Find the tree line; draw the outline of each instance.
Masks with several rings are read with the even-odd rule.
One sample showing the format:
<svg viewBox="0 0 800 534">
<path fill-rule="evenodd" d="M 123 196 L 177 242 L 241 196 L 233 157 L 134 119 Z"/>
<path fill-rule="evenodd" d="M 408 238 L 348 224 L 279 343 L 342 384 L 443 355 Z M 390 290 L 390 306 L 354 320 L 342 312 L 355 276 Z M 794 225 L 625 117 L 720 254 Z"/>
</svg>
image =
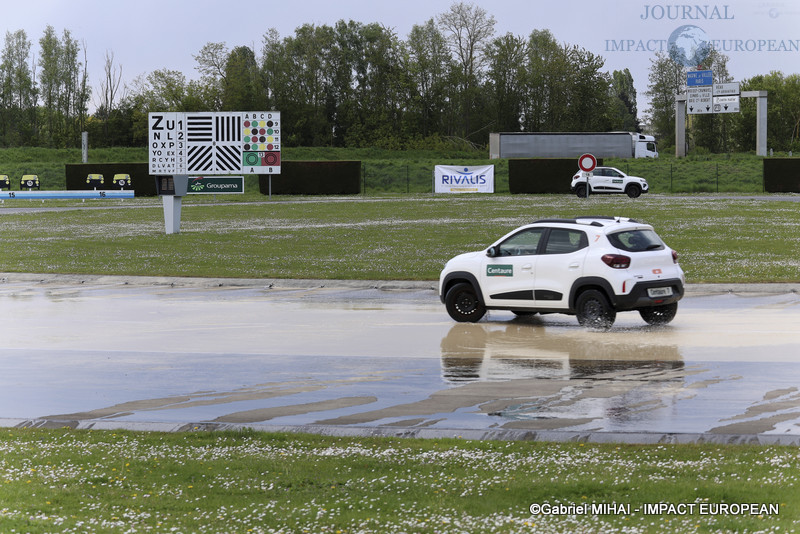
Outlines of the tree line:
<svg viewBox="0 0 800 534">
<path fill-rule="evenodd" d="M 32 44 L 23 30 L 7 33 L 0 61 L 0 145 L 5 146 L 66 146 L 73 139 L 80 140 L 80 132 L 85 129 L 88 116 L 88 105 L 91 93 L 85 59 L 81 62 L 81 52 L 85 50 L 67 29 L 59 37 L 52 26 L 48 26 L 39 41 L 39 55 L 36 61 L 32 61 L 31 50 Z"/>
<path fill-rule="evenodd" d="M 39 57 L 31 55 L 32 44 L 24 30 L 7 32 L 0 65 L 0 146 L 79 146 L 81 131 L 89 131 L 92 146 L 138 146 L 146 143 L 148 111 L 190 111 L 281 110 L 283 126 L 282 142 L 288 146 L 315 146 L 405 148 L 439 148 L 456 145 L 486 146 L 490 131 L 641 131 L 633 78 L 629 70 L 604 72 L 604 58 L 581 47 L 558 42 L 548 30 L 533 30 L 528 36 L 496 35 L 494 17 L 478 6 L 459 2 L 445 12 L 418 25 L 402 40 L 391 27 L 342 20 L 332 25 L 305 24 L 283 38 L 273 28 L 264 34 L 260 50 L 245 46 L 230 48 L 224 43 L 208 43 L 193 56 L 199 77 L 190 79 L 182 72 L 161 68 L 123 84 L 121 66 L 115 65 L 113 54 L 107 52 L 102 81 L 94 96 L 89 85 L 83 48 L 66 29 L 60 37 L 49 26 L 39 41 Z M 797 75 L 770 74 L 743 81 L 742 90 L 769 89 L 769 146 L 783 151 L 798 146 L 800 111 Z M 657 54 L 652 62 L 647 95 L 651 104 L 643 117 L 664 146 L 674 140 L 674 96 L 683 90 L 686 69 L 665 54 Z M 692 145 L 710 151 L 751 150 L 754 145 L 754 112 L 743 99 L 740 116 L 699 117 L 690 121 Z M 717 55 L 708 60 L 726 81 L 726 57 Z M 93 114 L 88 111 L 92 96 L 96 104 Z"/>
</svg>

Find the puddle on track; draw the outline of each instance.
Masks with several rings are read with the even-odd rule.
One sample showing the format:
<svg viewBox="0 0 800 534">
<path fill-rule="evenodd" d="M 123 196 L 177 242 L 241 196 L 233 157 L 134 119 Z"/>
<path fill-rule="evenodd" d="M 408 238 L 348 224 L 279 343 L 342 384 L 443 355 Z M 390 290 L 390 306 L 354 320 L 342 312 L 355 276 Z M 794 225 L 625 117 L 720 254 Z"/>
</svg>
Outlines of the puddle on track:
<svg viewBox="0 0 800 534">
<path fill-rule="evenodd" d="M 308 289 L 147 287 L 106 284 L 79 286 L 28 283 L 0 285 L 0 303 L 7 321 L 0 347 L 0 418 L 76 421 L 220 422 L 254 424 L 437 428 L 558 430 L 612 432 L 688 432 L 800 435 L 800 334 L 795 330 L 800 318 L 800 300 L 795 294 L 738 296 L 732 294 L 685 297 L 674 322 L 666 327 L 649 327 L 634 313 L 619 314 L 615 327 L 606 333 L 582 330 L 572 316 L 555 315 L 522 319 L 497 311 L 478 324 L 453 324 L 433 291 L 312 288 Z"/>
</svg>

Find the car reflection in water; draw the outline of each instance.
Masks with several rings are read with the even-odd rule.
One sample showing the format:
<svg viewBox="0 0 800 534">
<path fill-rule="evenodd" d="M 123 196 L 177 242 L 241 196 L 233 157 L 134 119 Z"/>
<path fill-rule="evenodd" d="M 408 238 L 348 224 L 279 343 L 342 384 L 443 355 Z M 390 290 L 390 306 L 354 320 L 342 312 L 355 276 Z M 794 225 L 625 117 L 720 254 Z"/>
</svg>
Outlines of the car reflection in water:
<svg viewBox="0 0 800 534">
<path fill-rule="evenodd" d="M 463 382 L 481 380 L 505 380 L 523 378 L 582 378 L 624 370 L 643 369 L 683 369 L 684 363 L 676 346 L 656 346 L 616 341 L 621 336 L 614 336 L 611 342 L 602 338 L 612 338 L 606 333 L 594 333 L 577 329 L 569 329 L 553 334 L 546 328 L 520 319 L 510 322 L 456 323 L 441 341 L 443 379 L 448 382 Z"/>
<path fill-rule="evenodd" d="M 582 329 L 539 324 L 536 318 L 508 321 L 455 324 L 441 342 L 442 377 L 448 384 L 461 386 L 479 382 L 495 382 L 507 392 L 515 391 L 488 413 L 506 420 L 524 421 L 583 418 L 591 419 L 594 425 L 615 427 L 630 421 L 631 417 L 648 417 L 647 412 L 674 403 L 686 385 L 684 363 L 677 347 L 637 343 L 636 338 L 647 335 L 647 328 L 613 334 L 592 332 Z M 520 385 L 527 392 L 523 395 L 519 394 Z"/>
</svg>

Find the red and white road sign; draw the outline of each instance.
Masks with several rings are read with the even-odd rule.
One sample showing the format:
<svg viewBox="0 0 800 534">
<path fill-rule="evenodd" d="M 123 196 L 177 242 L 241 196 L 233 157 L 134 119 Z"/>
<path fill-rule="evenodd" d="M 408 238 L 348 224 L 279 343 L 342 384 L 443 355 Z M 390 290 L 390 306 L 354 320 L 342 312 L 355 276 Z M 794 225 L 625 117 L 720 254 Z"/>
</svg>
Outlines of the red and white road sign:
<svg viewBox="0 0 800 534">
<path fill-rule="evenodd" d="M 595 157 L 591 154 L 586 153 L 579 157 L 578 162 L 580 170 L 587 172 L 591 172 L 595 169 L 597 165 L 597 161 Z"/>
</svg>

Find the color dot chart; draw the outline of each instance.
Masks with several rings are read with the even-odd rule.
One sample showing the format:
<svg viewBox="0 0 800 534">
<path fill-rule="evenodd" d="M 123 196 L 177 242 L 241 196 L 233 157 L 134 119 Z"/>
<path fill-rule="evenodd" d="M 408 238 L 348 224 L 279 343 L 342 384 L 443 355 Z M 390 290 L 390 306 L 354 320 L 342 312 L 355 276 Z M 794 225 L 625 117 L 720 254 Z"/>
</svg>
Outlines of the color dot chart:
<svg viewBox="0 0 800 534">
<path fill-rule="evenodd" d="M 280 112 L 244 112 L 243 117 L 243 150 L 242 154 L 243 160 L 243 172 L 251 174 L 280 174 Z"/>
</svg>

